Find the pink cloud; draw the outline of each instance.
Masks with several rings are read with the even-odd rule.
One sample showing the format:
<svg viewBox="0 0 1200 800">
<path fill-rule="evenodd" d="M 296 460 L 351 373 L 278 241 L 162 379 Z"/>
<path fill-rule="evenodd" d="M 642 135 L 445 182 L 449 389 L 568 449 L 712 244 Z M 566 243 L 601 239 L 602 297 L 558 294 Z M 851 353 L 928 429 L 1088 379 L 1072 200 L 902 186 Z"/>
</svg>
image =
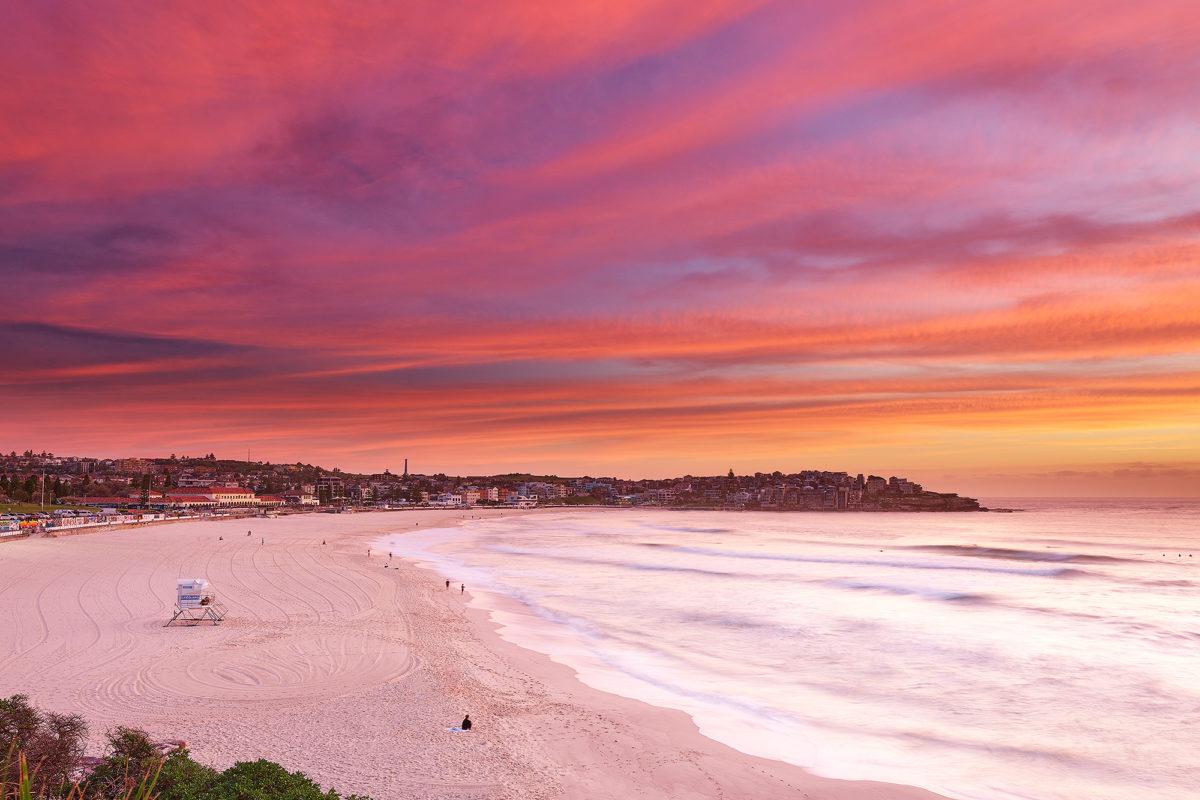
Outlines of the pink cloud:
<svg viewBox="0 0 1200 800">
<path fill-rule="evenodd" d="M 1193 375 L 1200 332 L 1194 142 L 1200 32 L 1179 3 L 875 2 L 849 9 L 821 4 L 665 1 L 652 3 L 359 6 L 353 16 L 313 3 L 133 7 L 100 3 L 15 8 L 1 37 L 0 138 L 0 276 L 6 288 L 10 368 L 0 385 L 11 414 L 0 437 L 59 438 L 56 447 L 180 449 L 174 435 L 203 450 L 256 437 L 287 459 L 360 458 L 371 467 L 391 449 L 418 441 L 426 457 L 502 462 L 507 451 L 540 463 L 630 462 L 683 472 L 735 441 L 762 459 L 782 459 L 823 437 L 880 457 L 919 451 L 931 428 L 976 444 L 995 432 L 1093 429 L 1108 463 L 1149 461 L 1140 442 L 1153 419 L 1176 419 L 1183 441 L 1196 442 Z"/>
</svg>

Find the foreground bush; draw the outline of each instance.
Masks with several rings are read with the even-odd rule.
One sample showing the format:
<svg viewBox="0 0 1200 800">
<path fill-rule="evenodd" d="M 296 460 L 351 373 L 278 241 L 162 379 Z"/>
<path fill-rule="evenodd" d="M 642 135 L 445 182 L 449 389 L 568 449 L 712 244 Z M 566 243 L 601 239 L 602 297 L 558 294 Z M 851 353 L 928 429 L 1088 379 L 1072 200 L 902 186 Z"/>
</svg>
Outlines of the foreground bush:
<svg viewBox="0 0 1200 800">
<path fill-rule="evenodd" d="M 187 750 L 178 750 L 169 754 L 163 761 L 156 786 L 157 797 L 163 800 L 207 800 L 214 797 L 210 788 L 215 780 L 220 774 L 214 769 L 193 760 Z"/>
<path fill-rule="evenodd" d="M 234 800 L 257 800 L 264 797 L 273 800 L 340 800 L 340 795 L 334 790 L 325 793 L 321 792 L 319 785 L 300 772 L 291 773 L 276 763 L 260 759 L 254 762 L 239 762 L 219 775 L 209 787 L 211 793 L 186 800 Z M 346 800 L 370 800 L 368 798 L 352 795 Z"/>
<path fill-rule="evenodd" d="M 164 758 L 144 731 L 122 726 L 108 732 L 104 759 L 80 784 L 81 764 L 86 742 L 87 728 L 81 717 L 44 713 L 29 705 L 27 696 L 17 695 L 0 701 L 0 752 L 8 751 L 0 776 L 0 800 L 217 800 L 343 800 L 334 789 L 323 793 L 318 785 L 301 772 L 291 772 L 271 761 L 240 762 L 221 772 L 192 760 L 187 750 L 175 750 Z M 350 795 L 344 800 L 371 800 L 366 796 Z"/>
<path fill-rule="evenodd" d="M 61 795 L 68 789 L 77 775 L 87 741 L 87 726 L 80 715 L 64 715 L 41 711 L 30 704 L 26 695 L 18 694 L 7 698 L 0 698 L 0 753 L 6 753 L 0 779 L 8 787 L 17 786 L 21 780 L 21 768 L 19 760 L 22 755 L 30 766 L 27 775 L 31 783 L 30 788 L 34 796 L 40 794 Z"/>
<path fill-rule="evenodd" d="M 137 787 L 159 776 L 159 769 L 163 760 L 158 750 L 145 733 L 137 729 L 120 726 L 107 734 L 108 743 L 105 751 L 104 762 L 95 768 L 87 779 L 85 787 L 86 796 L 90 798 L 124 798 Z"/>
</svg>

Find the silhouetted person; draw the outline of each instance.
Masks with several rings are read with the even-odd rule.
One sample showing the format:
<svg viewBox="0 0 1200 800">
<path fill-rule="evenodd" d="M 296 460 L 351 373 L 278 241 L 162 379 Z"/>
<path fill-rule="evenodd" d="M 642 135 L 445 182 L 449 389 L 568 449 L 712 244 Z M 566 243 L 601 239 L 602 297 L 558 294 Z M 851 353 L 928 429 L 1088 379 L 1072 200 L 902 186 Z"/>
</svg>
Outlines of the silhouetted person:
<svg viewBox="0 0 1200 800">
<path fill-rule="evenodd" d="M 464 731 L 472 729 L 472 723 L 469 717 L 469 714 L 467 714 L 461 724 L 461 727 Z"/>
<path fill-rule="evenodd" d="M 448 578 L 445 582 L 447 590 L 448 589 L 449 589 L 450 584 L 450 580 Z"/>
<path fill-rule="evenodd" d="M 465 592 L 465 584 L 461 584 L 463 585 L 460 585 L 460 594 L 466 593 Z"/>
</svg>

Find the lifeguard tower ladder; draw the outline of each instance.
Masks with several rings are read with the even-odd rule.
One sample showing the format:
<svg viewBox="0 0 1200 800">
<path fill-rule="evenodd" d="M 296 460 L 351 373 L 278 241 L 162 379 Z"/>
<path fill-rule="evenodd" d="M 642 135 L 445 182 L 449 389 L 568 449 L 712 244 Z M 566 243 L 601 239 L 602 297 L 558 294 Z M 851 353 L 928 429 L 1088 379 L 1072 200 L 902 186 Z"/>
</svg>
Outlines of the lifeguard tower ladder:
<svg viewBox="0 0 1200 800">
<path fill-rule="evenodd" d="M 204 579 L 178 579 L 177 584 L 177 598 L 173 616 L 164 626 L 169 626 L 177 622 L 184 625 L 195 625 L 209 619 L 214 626 L 222 620 L 227 612 L 226 608 L 217 602 L 216 595 L 209 587 L 208 581 Z"/>
</svg>

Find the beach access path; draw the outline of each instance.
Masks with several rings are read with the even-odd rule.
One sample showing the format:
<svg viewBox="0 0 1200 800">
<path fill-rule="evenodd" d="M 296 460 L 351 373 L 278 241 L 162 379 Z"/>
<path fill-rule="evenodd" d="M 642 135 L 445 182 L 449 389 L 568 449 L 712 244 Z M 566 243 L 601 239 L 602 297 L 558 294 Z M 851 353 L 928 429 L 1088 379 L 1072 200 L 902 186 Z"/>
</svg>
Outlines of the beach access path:
<svg viewBox="0 0 1200 800">
<path fill-rule="evenodd" d="M 104 731 L 120 724 L 143 728 L 155 739 L 184 739 L 195 759 L 218 768 L 262 757 L 304 772 L 326 788 L 369 795 L 376 800 L 506 798 L 807 798 L 811 800 L 933 800 L 936 795 L 906 786 L 824 780 L 782 763 L 747 756 L 701 736 L 687 715 L 589 689 L 567 668 L 501 640 L 484 611 L 467 607 L 471 594 L 445 590 L 445 578 L 376 550 L 371 543 L 388 532 L 453 525 L 461 518 L 506 512 L 434 510 L 187 522 L 58 538 L 33 538 L 0 544 L 0 697 L 23 693 L 44 710 L 83 714 L 91 729 L 90 753 L 101 751 Z M 219 626 L 163 627 L 173 611 L 176 579 L 206 577 L 229 614 Z M 468 712 L 476 724 L 470 733 L 448 732 Z"/>
</svg>

